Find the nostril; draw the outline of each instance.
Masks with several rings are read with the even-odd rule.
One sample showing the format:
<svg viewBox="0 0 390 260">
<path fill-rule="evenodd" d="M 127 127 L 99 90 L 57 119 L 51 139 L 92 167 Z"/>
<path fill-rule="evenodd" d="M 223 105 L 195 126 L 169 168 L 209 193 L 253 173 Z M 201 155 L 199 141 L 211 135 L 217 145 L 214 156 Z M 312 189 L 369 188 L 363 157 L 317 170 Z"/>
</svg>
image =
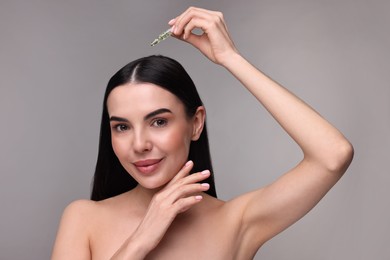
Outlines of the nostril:
<svg viewBox="0 0 390 260">
<path fill-rule="evenodd" d="M 152 148 L 152 143 L 146 140 L 136 140 L 133 144 L 133 148 L 135 151 L 140 153 L 150 151 Z"/>
</svg>

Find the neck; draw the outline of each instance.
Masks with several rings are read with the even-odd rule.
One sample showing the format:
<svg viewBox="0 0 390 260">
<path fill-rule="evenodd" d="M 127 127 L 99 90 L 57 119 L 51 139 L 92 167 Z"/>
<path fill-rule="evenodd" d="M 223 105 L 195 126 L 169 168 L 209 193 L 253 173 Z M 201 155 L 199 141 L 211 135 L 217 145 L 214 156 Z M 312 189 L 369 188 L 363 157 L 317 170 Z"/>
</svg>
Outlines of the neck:
<svg viewBox="0 0 390 260">
<path fill-rule="evenodd" d="M 134 201 L 136 201 L 138 205 L 146 210 L 148 207 L 154 195 L 162 189 L 164 188 L 162 187 L 155 189 L 148 189 L 138 184 L 135 188 L 130 191 L 131 196 L 133 197 Z"/>
</svg>

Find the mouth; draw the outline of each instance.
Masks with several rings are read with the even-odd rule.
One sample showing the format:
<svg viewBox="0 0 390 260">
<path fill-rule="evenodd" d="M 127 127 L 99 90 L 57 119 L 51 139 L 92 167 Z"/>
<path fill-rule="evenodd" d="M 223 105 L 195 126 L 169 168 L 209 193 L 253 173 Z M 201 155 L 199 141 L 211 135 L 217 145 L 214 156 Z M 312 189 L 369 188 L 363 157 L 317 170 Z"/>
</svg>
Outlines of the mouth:
<svg viewBox="0 0 390 260">
<path fill-rule="evenodd" d="M 163 159 L 163 158 L 159 159 L 150 159 L 138 161 L 133 163 L 133 164 L 138 170 L 139 171 L 144 174 L 150 174 L 156 170 L 159 167 L 160 163 Z"/>
</svg>

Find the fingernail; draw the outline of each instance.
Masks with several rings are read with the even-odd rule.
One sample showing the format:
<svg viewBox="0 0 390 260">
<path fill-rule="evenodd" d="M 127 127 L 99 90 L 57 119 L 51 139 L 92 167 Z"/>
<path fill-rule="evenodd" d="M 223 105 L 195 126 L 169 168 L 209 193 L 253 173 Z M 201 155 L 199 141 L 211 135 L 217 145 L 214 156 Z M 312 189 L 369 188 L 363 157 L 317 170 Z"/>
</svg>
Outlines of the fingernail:
<svg viewBox="0 0 390 260">
<path fill-rule="evenodd" d="M 201 172 L 202 175 L 206 175 L 210 174 L 210 171 L 209 170 L 205 170 Z"/>
<path fill-rule="evenodd" d="M 198 196 L 195 196 L 196 201 L 197 200 L 201 200 L 203 197 L 200 195 L 196 195 Z"/>
<path fill-rule="evenodd" d="M 192 161 L 190 160 L 186 162 L 185 167 L 187 167 L 191 165 L 192 163 Z"/>
<path fill-rule="evenodd" d="M 210 184 L 206 183 L 202 183 L 201 186 L 209 188 L 210 186 Z"/>
<path fill-rule="evenodd" d="M 170 25 L 172 25 L 175 21 L 177 19 L 173 18 L 175 19 L 171 19 L 168 23 Z"/>
</svg>

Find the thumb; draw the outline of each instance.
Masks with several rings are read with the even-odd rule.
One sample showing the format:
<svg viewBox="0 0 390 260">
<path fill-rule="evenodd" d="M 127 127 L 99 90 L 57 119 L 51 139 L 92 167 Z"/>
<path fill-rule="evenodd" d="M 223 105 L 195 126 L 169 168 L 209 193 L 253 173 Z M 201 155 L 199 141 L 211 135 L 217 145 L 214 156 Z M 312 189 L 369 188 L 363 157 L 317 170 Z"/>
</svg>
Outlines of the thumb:
<svg viewBox="0 0 390 260">
<path fill-rule="evenodd" d="M 190 44 L 199 49 L 201 49 L 202 41 L 202 39 L 203 35 L 198 35 L 191 33 L 185 38 L 184 35 L 185 34 L 179 35 L 172 34 L 173 37 L 185 42 L 186 42 Z"/>
</svg>

